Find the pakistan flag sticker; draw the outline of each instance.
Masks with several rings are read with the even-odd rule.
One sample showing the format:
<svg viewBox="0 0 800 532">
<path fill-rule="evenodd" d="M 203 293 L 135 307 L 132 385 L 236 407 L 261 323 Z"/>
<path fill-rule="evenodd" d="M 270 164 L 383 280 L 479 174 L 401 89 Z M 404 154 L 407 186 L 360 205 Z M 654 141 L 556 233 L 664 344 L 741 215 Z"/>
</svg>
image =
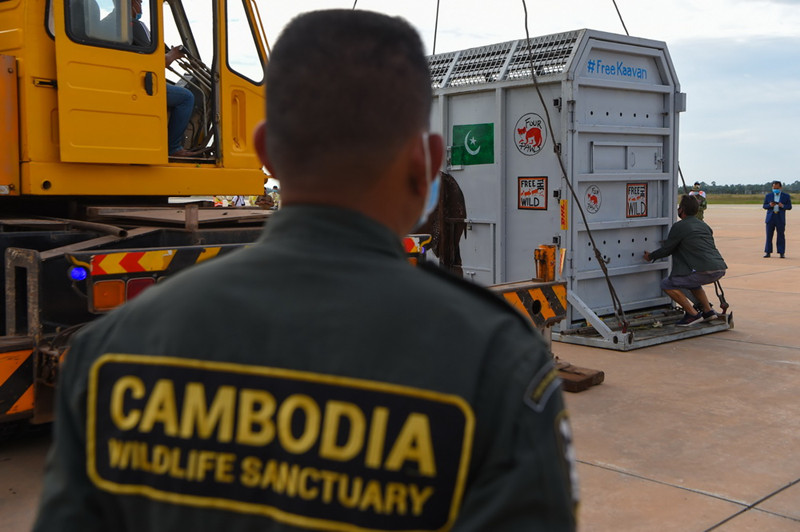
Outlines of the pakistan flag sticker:
<svg viewBox="0 0 800 532">
<path fill-rule="evenodd" d="M 453 130 L 451 154 L 451 164 L 455 166 L 462 165 L 494 164 L 494 123 L 484 123 L 482 124 L 460 125 L 454 125 Z"/>
</svg>

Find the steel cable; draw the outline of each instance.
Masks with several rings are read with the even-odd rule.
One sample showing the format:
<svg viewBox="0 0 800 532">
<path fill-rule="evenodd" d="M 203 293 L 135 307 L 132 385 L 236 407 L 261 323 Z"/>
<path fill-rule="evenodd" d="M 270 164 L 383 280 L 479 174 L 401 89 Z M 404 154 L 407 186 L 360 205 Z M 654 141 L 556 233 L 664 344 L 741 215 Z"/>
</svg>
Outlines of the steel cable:
<svg viewBox="0 0 800 532">
<path fill-rule="evenodd" d="M 554 141 L 554 148 L 563 178 L 567 184 L 575 204 L 578 208 L 595 255 L 600 266 L 607 284 L 614 309 L 614 313 L 622 328 L 622 332 L 626 334 L 629 324 L 624 313 L 621 302 L 614 287 L 607 269 L 606 262 L 596 244 L 586 216 L 579 199 L 569 178 L 563 160 L 561 152 L 555 149 L 556 145 Z M 527 48 L 532 79 L 546 117 L 548 130 L 551 138 L 555 139 L 554 132 L 549 111 L 540 88 L 536 75 L 528 24 L 528 13 L 526 0 L 522 0 L 524 12 L 524 20 Z"/>
</svg>

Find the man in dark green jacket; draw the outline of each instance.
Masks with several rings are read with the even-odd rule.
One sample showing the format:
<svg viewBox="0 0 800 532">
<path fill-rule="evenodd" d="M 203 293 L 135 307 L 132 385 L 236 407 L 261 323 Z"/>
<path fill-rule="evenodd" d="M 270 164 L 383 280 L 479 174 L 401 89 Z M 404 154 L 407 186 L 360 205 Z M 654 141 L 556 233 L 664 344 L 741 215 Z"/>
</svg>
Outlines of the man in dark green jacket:
<svg viewBox="0 0 800 532">
<path fill-rule="evenodd" d="M 672 255 L 672 269 L 669 277 L 662 280 L 661 287 L 668 296 L 685 310 L 685 315 L 676 325 L 681 326 L 689 326 L 704 321 L 717 320 L 718 316 L 712 309 L 702 286 L 716 282 L 724 276 L 727 266 L 715 245 L 713 232 L 709 226 L 696 218 L 699 206 L 697 201 L 692 196 L 684 195 L 681 199 L 678 210 L 679 221 L 672 226 L 661 248 L 651 252 L 644 251 L 644 260 L 651 261 Z M 693 304 L 683 291 L 689 290 L 703 309 L 697 313 Z"/>
<path fill-rule="evenodd" d="M 526 319 L 488 291 L 429 267 L 411 267 L 400 241 L 436 203 L 435 185 L 444 150 L 442 136 L 428 132 L 432 96 L 428 67 L 418 35 L 406 22 L 365 11 L 340 10 L 309 13 L 292 21 L 273 47 L 266 78 L 269 121 L 256 130 L 255 143 L 266 168 L 281 182 L 282 208 L 271 217 L 261 238 L 251 246 L 184 271 L 82 330 L 71 345 L 59 382 L 54 445 L 48 461 L 36 530 L 113 531 L 365 530 L 566 531 L 575 530 L 574 452 L 557 374 L 544 342 Z"/>
</svg>

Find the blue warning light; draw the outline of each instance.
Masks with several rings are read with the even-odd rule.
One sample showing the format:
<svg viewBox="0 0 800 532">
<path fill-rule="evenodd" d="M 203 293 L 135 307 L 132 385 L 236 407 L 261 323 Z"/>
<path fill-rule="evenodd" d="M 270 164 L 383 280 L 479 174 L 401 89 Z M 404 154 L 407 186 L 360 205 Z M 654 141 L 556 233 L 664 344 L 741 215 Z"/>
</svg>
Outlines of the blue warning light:
<svg viewBox="0 0 800 532">
<path fill-rule="evenodd" d="M 70 279 L 74 281 L 81 281 L 85 280 L 88 276 L 88 271 L 85 267 L 79 266 L 73 266 L 69 268 L 68 274 Z"/>
</svg>

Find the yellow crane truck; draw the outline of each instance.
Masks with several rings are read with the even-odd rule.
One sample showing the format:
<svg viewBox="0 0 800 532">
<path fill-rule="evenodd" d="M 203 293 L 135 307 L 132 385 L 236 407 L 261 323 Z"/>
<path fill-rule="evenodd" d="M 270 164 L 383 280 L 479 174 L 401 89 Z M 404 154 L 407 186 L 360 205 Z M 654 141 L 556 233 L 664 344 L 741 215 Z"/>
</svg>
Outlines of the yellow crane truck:
<svg viewBox="0 0 800 532">
<path fill-rule="evenodd" d="M 252 145 L 251 132 L 265 114 L 264 71 L 268 48 L 257 6 L 253 0 L 0 0 L 0 275 L 6 294 L 0 313 L 0 426 L 16 419 L 41 423 L 51 420 L 53 390 L 67 340 L 74 330 L 187 266 L 227 252 L 255 239 L 268 212 L 257 209 L 206 209 L 167 201 L 172 197 L 264 194 L 265 176 Z M 194 95 L 194 107 L 183 137 L 183 157 L 169 157 L 167 85 L 183 87 Z M 183 47 L 183 57 L 166 67 L 167 43 Z M 145 44 L 134 37 L 143 27 L 149 38 Z"/>
<path fill-rule="evenodd" d="M 255 0 L 0 0 L 0 259 L 0 277 L 6 296 L 0 314 L 0 432 L 21 424 L 51 421 L 54 391 L 68 339 L 80 327 L 186 267 L 233 250 L 256 239 L 270 211 L 244 208 L 225 209 L 167 202 L 175 197 L 263 195 L 265 178 L 252 145 L 251 132 L 265 114 L 264 69 L 269 50 Z M 565 283 L 551 279 L 494 286 L 493 290 L 527 314 L 549 339 L 549 327 L 563 318 L 566 306 Z M 167 91 L 172 84 L 192 92 L 195 105 L 184 133 L 180 158 L 169 156 Z M 404 242 L 410 256 L 422 257 L 430 235 L 412 235 Z M 182 58 L 169 64 L 166 43 L 182 46 Z"/>
</svg>

